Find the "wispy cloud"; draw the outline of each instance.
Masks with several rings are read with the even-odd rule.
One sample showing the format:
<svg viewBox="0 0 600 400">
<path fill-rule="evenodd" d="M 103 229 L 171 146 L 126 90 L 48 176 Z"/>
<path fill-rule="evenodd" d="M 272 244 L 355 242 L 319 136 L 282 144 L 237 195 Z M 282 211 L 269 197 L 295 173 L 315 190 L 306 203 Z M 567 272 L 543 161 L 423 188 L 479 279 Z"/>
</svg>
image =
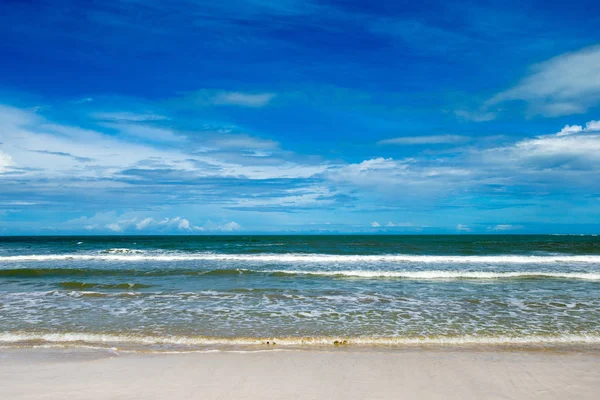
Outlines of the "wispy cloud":
<svg viewBox="0 0 600 400">
<path fill-rule="evenodd" d="M 75 104 L 80 104 L 89 103 L 94 101 L 93 98 L 89 97 L 86 97 L 82 98 L 75 100 L 74 101 Z"/>
<path fill-rule="evenodd" d="M 389 221 L 386 225 L 386 227 L 411 227 L 415 226 L 413 224 L 409 222 L 405 222 L 395 223 L 391 221 Z"/>
<path fill-rule="evenodd" d="M 455 135 L 433 135 L 429 136 L 411 136 L 399 137 L 378 141 L 377 144 L 382 145 L 413 145 L 436 144 L 451 144 L 464 142 L 470 140 L 470 138 L 465 136 Z"/>
<path fill-rule="evenodd" d="M 463 224 L 457 224 L 456 229 L 457 231 L 462 232 L 469 232 L 472 230 L 469 227 Z"/>
<path fill-rule="evenodd" d="M 88 157 L 84 157 L 76 156 L 72 154 L 64 152 L 57 151 L 37 150 L 28 150 L 35 153 L 52 155 L 71 158 L 79 162 L 88 162 L 93 161 L 93 159 Z"/>
<path fill-rule="evenodd" d="M 403 44 L 411 47 L 420 52 L 427 53 L 435 52 L 443 53 L 448 51 L 466 46 L 473 43 L 473 39 L 465 35 L 417 20 L 405 18 L 378 18 L 370 21 L 369 28 L 373 33 L 389 36 L 401 40 Z"/>
<path fill-rule="evenodd" d="M 514 87 L 497 94 L 487 101 L 486 106 L 492 106 L 510 101 L 520 100 L 528 103 L 530 114 L 538 114 L 552 117 L 583 113 L 600 101 L 600 46 L 593 46 L 576 51 L 560 55 L 549 60 L 533 66 L 529 75 Z"/>
<path fill-rule="evenodd" d="M 489 226 L 485 229 L 488 231 L 492 231 L 503 232 L 508 231 L 519 230 L 525 228 L 521 225 L 501 224 L 500 224 L 493 226 Z"/>
<path fill-rule="evenodd" d="M 132 122 L 137 122 L 160 121 L 169 120 L 170 118 L 166 116 L 158 114 L 152 113 L 144 113 L 122 112 L 95 112 L 90 116 L 95 119 L 111 122 L 127 121 Z"/>
<path fill-rule="evenodd" d="M 212 100 L 214 105 L 225 105 L 249 107 L 265 107 L 276 95 L 272 93 L 253 93 L 231 92 L 217 92 Z"/>
<path fill-rule="evenodd" d="M 486 122 L 494 120 L 497 116 L 497 112 L 488 110 L 484 106 L 481 110 L 455 110 L 455 115 L 460 119 L 471 122 Z"/>
<path fill-rule="evenodd" d="M 142 123 L 128 122 L 105 122 L 100 124 L 103 127 L 109 128 L 123 135 L 128 135 L 149 141 L 164 142 L 181 142 L 186 140 L 186 136 L 181 133 L 177 133 L 171 129 L 162 127 L 154 126 Z"/>
<path fill-rule="evenodd" d="M 92 210 L 100 212 L 106 208 L 150 210 L 157 207 L 177 210 L 194 206 L 204 209 L 217 205 L 223 216 L 270 208 L 282 212 L 304 209 L 313 209 L 319 205 L 330 206 L 340 200 L 330 191 L 323 191 L 318 188 L 320 179 L 310 179 L 330 168 L 320 160 L 301 162 L 302 158 L 281 149 L 278 142 L 244 134 L 195 133 L 194 142 L 173 141 L 166 146 L 149 133 L 164 134 L 160 129 L 147 131 L 146 122 L 98 123 L 109 130 L 84 129 L 74 125 L 58 124 L 45 118 L 42 114 L 3 105 L 0 109 L 0 130 L 2 137 L 0 156 L 0 177 L 3 189 L 0 194 L 0 201 L 18 198 L 24 201 L 47 204 L 47 209 L 64 210 Z M 153 216 L 136 215 L 135 217 L 97 219 L 72 225 L 72 229 L 94 230 L 99 229 L 126 232 L 144 231 L 158 227 L 160 220 Z M 176 221 L 177 229 L 203 231 L 235 231 L 240 222 L 203 225 L 193 225 L 190 218 L 186 221 Z M 194 211 L 197 220 L 210 215 Z M 72 198 L 81 199 L 74 208 Z M 17 204 L 10 208 L 23 208 Z"/>
<path fill-rule="evenodd" d="M 149 218 L 145 218 L 136 224 L 136 229 L 140 230 L 144 230 L 155 222 L 153 218 L 151 218 L 147 217 Z"/>
<path fill-rule="evenodd" d="M 239 134 L 235 135 L 229 134 L 220 134 L 211 139 L 210 145 L 214 146 L 219 149 L 227 149 L 225 150 L 234 149 L 259 150 L 272 150 L 279 147 L 279 143 L 275 141 L 266 139 L 262 139 L 250 136 L 246 134 Z"/>
<path fill-rule="evenodd" d="M 179 98 L 170 101 L 181 103 L 189 102 L 198 106 L 229 106 L 236 107 L 259 108 L 267 106 L 276 96 L 276 93 L 264 92 L 253 92 L 231 91 L 211 90 L 204 89 L 185 93 Z"/>
</svg>

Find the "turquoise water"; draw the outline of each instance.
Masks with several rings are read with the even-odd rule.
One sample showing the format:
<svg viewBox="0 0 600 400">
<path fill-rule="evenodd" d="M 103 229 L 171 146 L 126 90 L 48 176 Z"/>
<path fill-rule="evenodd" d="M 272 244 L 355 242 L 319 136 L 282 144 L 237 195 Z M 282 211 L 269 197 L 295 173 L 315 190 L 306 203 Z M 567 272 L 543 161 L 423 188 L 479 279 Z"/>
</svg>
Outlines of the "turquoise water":
<svg viewBox="0 0 600 400">
<path fill-rule="evenodd" d="M 46 237 L 0 238 L 0 343 L 6 346 L 56 344 L 148 347 L 152 349 L 188 349 L 212 345 L 257 344 L 275 341 L 280 345 L 348 343 L 401 345 L 416 343 L 437 343 L 441 344 L 496 343 L 600 343 L 600 238 L 596 236 L 294 236 Z"/>
</svg>

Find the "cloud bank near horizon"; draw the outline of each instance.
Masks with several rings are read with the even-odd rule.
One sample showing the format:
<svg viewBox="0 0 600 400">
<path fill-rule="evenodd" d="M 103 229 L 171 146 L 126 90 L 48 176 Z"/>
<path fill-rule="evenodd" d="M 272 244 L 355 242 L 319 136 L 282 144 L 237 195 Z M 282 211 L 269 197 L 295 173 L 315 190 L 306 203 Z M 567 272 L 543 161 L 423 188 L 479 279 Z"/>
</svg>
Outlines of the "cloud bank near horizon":
<svg viewBox="0 0 600 400">
<path fill-rule="evenodd" d="M 408 211 L 421 216 L 442 203 L 452 209 L 471 209 L 478 213 L 493 215 L 493 211 L 534 203 L 543 196 L 547 199 L 568 194 L 589 200 L 589 192 L 600 192 L 600 183 L 595 177 L 600 169 L 600 128 L 596 120 L 566 126 L 556 133 L 512 140 L 502 140 L 479 143 L 462 142 L 448 154 L 417 153 L 407 158 L 379 157 L 351 162 L 298 153 L 282 147 L 281 143 L 227 128 L 219 135 L 214 127 L 205 131 L 188 131 L 162 125 L 178 120 L 176 115 L 167 115 L 162 109 L 160 119 L 124 109 L 110 113 L 130 122 L 126 126 L 104 125 L 107 113 L 83 113 L 78 118 L 85 121 L 85 127 L 53 121 L 40 110 L 3 105 L 0 109 L 0 128 L 3 133 L 0 148 L 0 175 L 3 182 L 0 204 L 4 214 L 22 215 L 40 208 L 62 214 L 81 213 L 78 217 L 53 222 L 55 231 L 190 233 L 238 232 L 248 225 L 255 231 L 277 229 L 282 219 L 292 221 L 297 230 L 308 229 L 301 220 L 310 215 L 352 214 L 397 215 Z M 425 226 L 444 228 L 425 220 L 383 224 L 362 219 L 353 223 L 333 222 L 339 230 L 368 231 L 372 228 L 419 232 Z M 196 226 L 188 218 L 168 216 L 183 210 L 206 223 Z M 485 231 L 506 231 L 523 224 L 495 224 Z M 147 136 L 142 143 L 135 133 L 141 130 L 156 130 L 158 136 Z M 485 207 L 473 208 L 473 201 L 489 200 Z M 161 136 L 179 138 L 165 146 Z M 221 223 L 210 222 L 215 212 L 220 216 Z M 460 222 L 456 231 L 471 231 Z M 240 217 L 250 222 L 238 223 Z M 425 137 L 423 144 L 431 142 Z"/>
</svg>

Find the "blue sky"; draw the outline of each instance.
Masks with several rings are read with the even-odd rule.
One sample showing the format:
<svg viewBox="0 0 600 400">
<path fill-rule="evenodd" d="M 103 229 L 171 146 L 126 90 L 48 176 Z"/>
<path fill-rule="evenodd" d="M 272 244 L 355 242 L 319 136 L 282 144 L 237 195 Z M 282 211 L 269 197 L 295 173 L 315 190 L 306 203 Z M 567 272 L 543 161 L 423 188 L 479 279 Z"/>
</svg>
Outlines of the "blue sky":
<svg viewBox="0 0 600 400">
<path fill-rule="evenodd" d="M 103 234 L 330 233 L 598 233 L 600 229 L 600 40 L 600 4 L 594 1 L 549 2 L 541 1 L 373 2 L 369 1 L 247 0 L 201 1 L 197 0 L 45 1 L 0 1 L 0 234 Z"/>
</svg>

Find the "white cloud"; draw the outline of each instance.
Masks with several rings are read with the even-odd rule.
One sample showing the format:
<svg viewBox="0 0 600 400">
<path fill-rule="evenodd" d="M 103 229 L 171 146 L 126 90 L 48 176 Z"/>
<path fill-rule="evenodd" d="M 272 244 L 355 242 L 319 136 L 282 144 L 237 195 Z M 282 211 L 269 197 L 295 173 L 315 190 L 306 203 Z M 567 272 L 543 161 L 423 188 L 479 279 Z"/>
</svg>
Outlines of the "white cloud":
<svg viewBox="0 0 600 400">
<path fill-rule="evenodd" d="M 523 226 L 519 225 L 504 224 L 500 224 L 498 225 L 486 227 L 488 231 L 506 231 L 523 229 Z"/>
<path fill-rule="evenodd" d="M 325 175 L 331 182 L 336 182 L 342 185 L 350 185 L 366 189 L 365 196 L 383 195 L 385 197 L 391 197 L 397 200 L 411 201 L 410 199 L 420 198 L 424 200 L 439 195 L 447 195 L 449 191 L 461 186 L 474 174 L 469 169 L 438 162 L 430 162 L 426 160 L 409 159 L 397 160 L 389 158 L 377 158 L 362 161 L 361 163 L 349 164 L 342 167 L 331 168 Z"/>
<path fill-rule="evenodd" d="M 382 145 L 411 145 L 434 144 L 450 144 L 464 142 L 469 140 L 469 138 L 464 136 L 454 135 L 434 135 L 430 136 L 416 136 L 400 137 L 382 140 L 376 143 Z"/>
<path fill-rule="evenodd" d="M 594 177 L 600 169 L 600 123 L 596 121 L 589 121 L 579 132 L 565 135 L 565 131 L 576 132 L 580 129 L 565 128 L 562 133 L 525 138 L 510 143 L 494 144 L 486 148 L 468 148 L 459 155 L 415 158 L 400 160 L 379 157 L 341 166 L 332 166 L 324 175 L 334 188 L 348 188 L 348 194 L 354 188 L 361 188 L 361 199 L 377 202 L 393 200 L 396 205 L 413 204 L 417 198 L 420 205 L 433 204 L 437 199 L 463 196 L 467 198 L 478 191 L 506 190 L 511 187 L 524 187 L 533 192 L 563 191 L 578 188 L 588 192 L 599 185 Z"/>
<path fill-rule="evenodd" d="M 248 107 L 262 107 L 267 105 L 276 95 L 272 93 L 258 93 L 254 94 L 250 93 L 234 92 L 218 92 L 213 99 L 213 103 L 217 105 L 228 105 Z"/>
<path fill-rule="evenodd" d="M 255 152 L 262 150 L 280 151 L 276 142 L 253 137 L 243 134 L 237 135 L 229 134 L 209 140 L 213 152 L 224 151 L 241 154 L 229 161 L 220 154 L 198 152 L 191 146 L 167 146 L 140 142 L 139 136 L 156 142 L 167 141 L 174 145 L 183 138 L 172 130 L 131 123 L 111 123 L 110 127 L 117 130 L 118 134 L 111 135 L 74 126 L 54 124 L 34 113 L 0 105 L 0 132 L 2 136 L 2 159 L 0 163 L 2 170 L 11 167 L 20 168 L 22 178 L 52 178 L 63 177 L 69 180 L 76 178 L 102 178 L 105 185 L 114 184 L 110 179 L 119 180 L 121 171 L 129 169 L 145 169 L 152 171 L 152 165 L 159 165 L 160 169 L 186 172 L 188 177 L 242 177 L 246 179 L 307 178 L 327 170 L 328 165 L 324 163 L 301 164 L 281 158 L 275 158 L 260 163 L 255 161 L 257 157 L 242 157 L 249 149 Z"/>
<path fill-rule="evenodd" d="M 503 148 L 494 148 L 484 151 L 486 159 L 482 160 L 487 168 L 500 164 L 513 169 L 519 167 L 528 168 L 530 173 L 532 169 L 547 170 L 595 170 L 600 168 L 600 135 L 591 133 L 586 135 L 572 134 L 565 134 L 560 132 L 555 135 L 547 135 L 529 139 L 525 139 Z"/>
<path fill-rule="evenodd" d="M 115 222 L 106 225 L 106 229 L 107 228 L 116 232 L 122 232 L 126 230 L 130 230 L 134 228 L 137 224 L 140 218 L 136 217 L 132 217 L 130 218 L 123 218 Z"/>
<path fill-rule="evenodd" d="M 110 223 L 112 224 L 108 224 L 105 226 L 106 228 L 115 232 L 122 232 L 123 230 L 123 228 L 117 223 Z M 89 225 L 85 226 L 87 227 L 91 226 Z"/>
<path fill-rule="evenodd" d="M 18 201 L 12 201 L 0 202 L 0 206 L 32 206 L 43 205 L 43 203 L 32 202 L 26 201 L 20 201 L 16 200 Z"/>
<path fill-rule="evenodd" d="M 181 222 L 184 221 L 188 221 L 185 219 L 180 218 L 182 217 L 178 217 L 170 218 L 167 217 L 156 223 L 160 226 L 162 226 L 170 228 L 179 227 Z M 185 227 L 185 222 L 184 225 Z"/>
<path fill-rule="evenodd" d="M 139 230 L 143 230 L 155 223 L 155 220 L 152 218 L 146 218 L 136 224 L 136 228 Z"/>
<path fill-rule="evenodd" d="M 234 221 L 227 223 L 222 226 L 221 230 L 225 232 L 230 232 L 237 231 L 241 229 L 241 225 L 240 225 Z"/>
<path fill-rule="evenodd" d="M 14 165 L 14 163 L 11 156 L 0 151 L 0 173 L 1 173 L 5 171 L 7 167 L 10 167 Z"/>
<path fill-rule="evenodd" d="M 600 189 L 600 180 L 596 179 L 600 171 L 600 124 L 596 121 L 590 121 L 582 126 L 581 132 L 566 135 L 554 134 L 524 138 L 510 142 L 490 142 L 491 147 L 483 148 L 477 147 L 466 149 L 458 155 L 429 157 L 399 160 L 388 158 L 375 158 L 352 164 L 330 168 L 324 175 L 330 183 L 330 188 L 344 190 L 350 193 L 360 187 L 359 201 L 374 204 L 393 204 L 397 207 L 436 207 L 440 199 L 448 199 L 461 204 L 469 204 L 471 198 L 479 194 L 494 196 L 494 201 L 503 202 L 502 198 L 494 194 L 518 191 L 528 196 L 548 195 L 554 193 L 594 193 Z"/>
<path fill-rule="evenodd" d="M 391 221 L 390 221 L 385 225 L 388 227 L 412 227 L 413 225 L 413 224 L 408 222 L 394 223 Z"/>
<path fill-rule="evenodd" d="M 175 204 L 180 191 L 188 196 L 186 204 L 199 204 L 205 187 L 195 186 L 204 177 L 212 187 L 224 190 L 215 195 L 227 210 L 248 211 L 264 208 L 309 208 L 317 206 L 339 206 L 340 199 L 355 208 L 384 205 L 384 201 L 392 207 L 415 206 L 430 206 L 439 199 L 469 198 L 481 190 L 524 187 L 534 191 L 533 185 L 543 182 L 545 191 L 562 190 L 567 186 L 577 185 L 588 192 L 598 187 L 594 176 L 600 169 L 600 122 L 595 120 L 581 125 L 581 131 L 527 138 L 484 149 L 470 148 L 458 154 L 430 156 L 401 159 L 375 157 L 354 163 L 316 161 L 283 152 L 275 142 L 245 135 L 224 134 L 220 143 L 217 136 L 209 144 L 222 149 L 221 153 L 200 153 L 185 146 L 152 146 L 130 138 L 127 133 L 110 135 L 92 130 L 52 123 L 36 113 L 0 106 L 0 173 L 7 170 L 11 175 L 2 175 L 3 185 L 18 173 L 19 181 L 14 187 L 25 188 L 36 195 L 19 199 L 30 200 L 47 190 L 52 194 L 68 192 L 69 186 L 77 190 L 115 188 L 119 195 L 119 206 L 110 207 L 124 211 L 121 200 L 152 206 L 148 201 L 156 188 L 163 191 L 155 195 L 162 204 Z M 154 211 L 140 212 L 80 222 L 77 228 L 120 231 L 225 232 L 241 229 L 237 223 L 223 222 L 194 225 L 193 220 L 175 217 L 164 219 Z M 244 147 L 280 153 L 280 159 L 252 160 L 254 164 L 225 160 L 226 155 Z M 262 186 L 260 193 L 247 191 L 245 186 L 229 187 L 231 177 L 257 180 L 310 178 L 284 183 L 270 182 Z M 177 215 L 172 210 L 166 215 Z"/>
<path fill-rule="evenodd" d="M 592 46 L 581 50 L 560 55 L 544 62 L 533 66 L 530 74 L 514 87 L 497 94 L 487 101 L 486 106 L 492 106 L 509 101 L 520 100 L 528 103 L 531 114 L 536 114 L 548 116 L 560 116 L 587 112 L 589 108 L 598 104 L 600 100 L 600 46 Z"/>
<path fill-rule="evenodd" d="M 152 113 L 143 113 L 121 112 L 97 112 L 90 115 L 95 119 L 102 120 L 112 122 L 121 122 L 125 121 L 132 122 L 140 122 L 159 121 L 171 119 L 168 117 L 163 115 Z"/>
<path fill-rule="evenodd" d="M 141 217 L 129 214 L 118 217 L 115 211 L 97 213 L 91 217 L 84 216 L 69 220 L 58 226 L 58 228 L 81 229 L 96 231 L 108 230 L 121 233 L 140 231 L 160 233 L 165 233 L 181 231 L 191 231 L 193 227 L 187 219 L 179 217 L 171 218 L 164 218 L 158 221 L 154 218 L 150 217 Z"/>
<path fill-rule="evenodd" d="M 468 232 L 472 230 L 467 226 L 463 224 L 459 224 L 456 226 L 456 230 L 466 232 Z"/>
<path fill-rule="evenodd" d="M 346 176 L 365 175 L 373 171 L 390 170 L 394 170 L 402 166 L 399 162 L 391 158 L 384 158 L 380 157 L 373 159 L 365 160 L 358 164 L 350 164 L 341 168 L 338 172 L 339 175 Z"/>
<path fill-rule="evenodd" d="M 140 123 L 116 122 L 105 122 L 100 124 L 101 126 L 116 130 L 118 132 L 123 135 L 127 135 L 152 141 L 163 142 L 181 142 L 186 140 L 185 135 L 176 134 L 173 130 L 165 128 L 157 127 Z"/>
<path fill-rule="evenodd" d="M 0 106 L 0 129 L 2 133 L 3 151 L 11 156 L 13 167 L 22 169 L 21 177 L 38 177 L 53 178 L 61 176 L 71 179 L 76 178 L 105 178 L 113 176 L 123 169 L 133 167 L 138 163 L 148 159 L 160 160 L 173 168 L 184 168 L 193 169 L 194 165 L 188 161 L 189 156 L 172 149 L 165 150 L 142 144 L 129 142 L 118 137 L 107 135 L 94 131 L 71 126 L 52 124 L 36 114 L 9 107 Z M 87 163 L 82 163 L 82 159 L 88 159 Z M 60 154 L 71 156 L 66 157 Z"/>
<path fill-rule="evenodd" d="M 583 127 L 579 125 L 564 125 L 566 126 L 561 129 L 562 130 L 555 135 L 559 136 L 563 136 L 578 133 L 583 131 Z"/>
<path fill-rule="evenodd" d="M 596 131 L 600 131 L 600 120 L 593 120 L 588 122 L 587 121 L 585 131 L 596 132 Z"/>
<path fill-rule="evenodd" d="M 231 232 L 238 231 L 242 229 L 241 225 L 234 221 L 229 222 L 224 224 L 213 223 L 210 219 L 204 225 L 200 227 L 195 225 L 192 230 L 203 232 Z"/>
<path fill-rule="evenodd" d="M 3 141 L 4 141 L 9 129 L 17 126 L 28 125 L 39 123 L 42 119 L 37 115 L 35 111 L 26 110 L 0 104 L 0 124 Z"/>
<path fill-rule="evenodd" d="M 559 136 L 563 136 L 585 132 L 595 132 L 600 131 L 600 121 L 593 120 L 588 122 L 587 121 L 585 128 L 580 125 L 565 125 L 560 132 L 555 135 Z"/>
<path fill-rule="evenodd" d="M 279 142 L 257 138 L 244 134 L 230 135 L 232 134 L 220 134 L 211 141 L 210 145 L 218 149 L 223 149 L 227 150 L 232 149 L 270 150 L 275 149 L 279 146 Z"/>
<path fill-rule="evenodd" d="M 110 230 L 114 232 L 123 233 L 138 231 L 143 231 L 151 233 L 201 232 L 233 232 L 241 230 L 242 226 L 236 222 L 232 221 L 220 224 L 208 221 L 202 226 L 193 225 L 188 219 L 179 217 L 156 219 L 152 217 L 144 217 L 132 216 L 122 217 L 115 220 L 116 216 L 116 212 L 106 212 L 102 213 L 98 213 L 91 217 L 84 216 L 70 220 L 63 224 L 64 227 L 72 229 L 82 229 L 94 231 Z"/>
<path fill-rule="evenodd" d="M 336 203 L 334 196 L 338 193 L 329 187 L 323 184 L 312 184 L 305 187 L 297 188 L 289 188 L 282 191 L 279 196 L 269 198 L 259 197 L 261 198 L 252 197 L 239 199 L 237 203 L 237 207 L 242 209 L 262 208 L 278 209 L 295 208 L 305 208 L 317 206 L 323 206 L 332 205 Z"/>
<path fill-rule="evenodd" d="M 377 222 L 375 221 L 371 223 L 371 226 L 374 227 L 378 227 L 382 226 Z"/>
<path fill-rule="evenodd" d="M 190 222 L 186 219 L 181 219 L 178 224 L 178 229 L 181 230 L 190 230 Z"/>
<path fill-rule="evenodd" d="M 92 102 L 94 101 L 94 99 L 90 97 L 84 97 L 86 98 L 81 98 L 74 101 L 74 103 L 78 104 L 82 104 Z"/>
<path fill-rule="evenodd" d="M 182 92 L 176 97 L 173 97 L 165 101 L 165 104 L 181 109 L 196 110 L 200 107 L 232 107 L 255 108 L 261 108 L 267 106 L 277 97 L 277 93 L 267 92 L 251 92 L 223 90 L 203 89 L 198 90 Z"/>
<path fill-rule="evenodd" d="M 276 96 L 276 94 L 267 92 L 255 93 L 232 91 L 198 90 L 198 91 L 187 93 L 182 100 L 189 99 L 191 98 L 195 104 L 203 106 L 233 106 L 253 108 L 260 108 L 269 104 Z"/>
<path fill-rule="evenodd" d="M 377 158 L 363 161 L 357 164 L 349 164 L 342 167 L 332 168 L 329 172 L 329 177 L 334 180 L 346 180 L 370 186 L 380 184 L 417 183 L 424 178 L 443 177 L 447 179 L 451 177 L 462 178 L 470 174 L 470 170 L 450 166 L 431 165 L 423 163 L 421 161 L 411 158 L 400 160 L 395 160 L 391 158 Z"/>
</svg>

